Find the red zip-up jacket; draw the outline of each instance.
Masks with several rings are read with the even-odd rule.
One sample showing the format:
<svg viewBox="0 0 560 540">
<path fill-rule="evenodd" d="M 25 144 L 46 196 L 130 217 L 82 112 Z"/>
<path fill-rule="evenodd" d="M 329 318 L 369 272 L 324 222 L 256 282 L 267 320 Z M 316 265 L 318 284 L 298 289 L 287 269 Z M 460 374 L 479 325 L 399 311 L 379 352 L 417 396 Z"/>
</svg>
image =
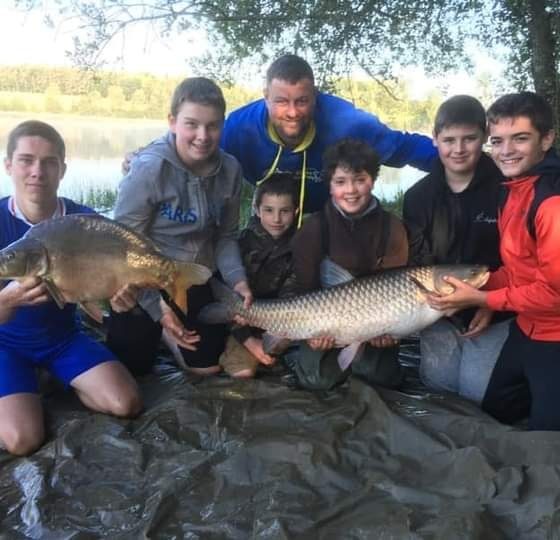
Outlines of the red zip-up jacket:
<svg viewBox="0 0 560 540">
<path fill-rule="evenodd" d="M 535 184 L 540 176 L 530 176 L 505 182 L 508 193 L 506 202 L 499 216 L 498 225 L 500 236 L 500 250 L 503 266 L 493 272 L 485 288 L 489 291 L 487 297 L 488 308 L 498 311 L 510 310 L 516 312 L 518 325 L 527 336 L 540 341 L 560 341 L 560 194 L 551 196 L 543 200 L 539 206 L 535 216 L 535 240 L 529 233 L 527 226 L 527 214 L 534 197 Z"/>
</svg>

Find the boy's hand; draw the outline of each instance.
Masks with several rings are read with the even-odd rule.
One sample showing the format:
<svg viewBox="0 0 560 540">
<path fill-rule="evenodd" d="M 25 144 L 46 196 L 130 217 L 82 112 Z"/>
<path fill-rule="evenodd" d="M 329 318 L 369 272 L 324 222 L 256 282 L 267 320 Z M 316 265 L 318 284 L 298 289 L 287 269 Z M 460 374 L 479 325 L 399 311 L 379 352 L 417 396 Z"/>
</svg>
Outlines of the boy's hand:
<svg viewBox="0 0 560 540">
<path fill-rule="evenodd" d="M 0 325 L 6 322 L 12 317 L 14 310 L 21 306 L 33 306 L 48 302 L 51 298 L 47 290 L 46 286 L 40 278 L 34 277 L 25 278 L 20 282 L 13 280 L 0 290 Z"/>
<path fill-rule="evenodd" d="M 132 160 L 139 152 L 145 148 L 145 146 L 140 146 L 137 150 L 130 152 L 126 153 L 123 160 L 121 164 L 121 170 L 123 175 L 127 175 L 130 170 L 130 165 Z"/>
<path fill-rule="evenodd" d="M 264 352 L 263 348 L 263 344 L 261 339 L 251 336 L 243 342 L 244 347 L 254 356 L 255 356 L 260 363 L 267 366 L 271 366 L 275 364 L 276 360 L 275 357 L 271 356 Z"/>
<path fill-rule="evenodd" d="M 246 280 L 239 281 L 234 287 L 234 291 L 241 295 L 244 299 L 243 308 L 248 310 L 253 302 L 253 295 Z"/>
<path fill-rule="evenodd" d="M 111 297 L 110 302 L 113 311 L 117 312 L 125 312 L 133 309 L 136 305 L 139 292 L 139 288 L 137 286 L 130 284 L 126 284 Z"/>
<path fill-rule="evenodd" d="M 319 350 L 323 351 L 331 349 L 335 347 L 336 343 L 335 337 L 326 337 L 312 338 L 307 340 L 308 346 L 313 350 Z"/>
<path fill-rule="evenodd" d="M 181 347 L 188 350 L 195 351 L 197 348 L 197 344 L 200 340 L 200 336 L 193 330 L 189 330 L 184 327 L 177 317 L 169 308 L 163 310 L 163 314 L 160 320 L 160 323 L 165 331 L 166 331 L 168 336 L 172 339 Z"/>
<path fill-rule="evenodd" d="M 455 288 L 454 292 L 444 296 L 434 293 L 427 295 L 428 304 L 433 308 L 442 311 L 455 311 L 469 307 L 476 306 L 486 307 L 486 297 L 487 293 L 469 285 L 456 278 L 449 276 L 445 276 L 444 279 Z"/>
<path fill-rule="evenodd" d="M 5 287 L 1 289 L 0 294 L 2 305 L 8 308 L 16 308 L 22 306 L 29 306 L 44 303 L 51 299 L 45 284 L 39 277 L 29 277 L 19 281 L 11 281 Z"/>
<path fill-rule="evenodd" d="M 492 319 L 493 311 L 485 307 L 482 307 L 477 310 L 469 324 L 468 329 L 461 335 L 466 338 L 470 338 L 475 337 L 481 334 L 489 325 Z"/>
<path fill-rule="evenodd" d="M 399 344 L 399 340 L 392 337 L 392 336 L 386 334 L 371 339 L 369 342 L 370 346 L 377 348 L 384 348 L 393 347 Z"/>
</svg>

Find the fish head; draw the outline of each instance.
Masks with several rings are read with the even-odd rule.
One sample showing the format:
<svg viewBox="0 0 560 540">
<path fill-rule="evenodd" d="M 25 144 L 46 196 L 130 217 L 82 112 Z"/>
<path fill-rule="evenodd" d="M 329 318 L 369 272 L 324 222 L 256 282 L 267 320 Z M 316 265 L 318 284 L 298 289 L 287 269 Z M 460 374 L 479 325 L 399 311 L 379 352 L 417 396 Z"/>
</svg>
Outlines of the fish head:
<svg viewBox="0 0 560 540">
<path fill-rule="evenodd" d="M 451 294 L 454 290 L 454 286 L 444 280 L 444 276 L 450 276 L 455 278 L 476 288 L 482 287 L 489 280 L 489 271 L 487 266 L 483 265 L 465 265 L 445 265 L 434 267 L 433 276 L 433 286 L 435 291 L 443 295 Z"/>
<path fill-rule="evenodd" d="M 48 272 L 48 258 L 47 251 L 41 243 L 34 239 L 25 237 L 9 245 L 0 251 L 0 279 L 16 279 L 26 277 L 35 276 L 42 277 Z"/>
</svg>

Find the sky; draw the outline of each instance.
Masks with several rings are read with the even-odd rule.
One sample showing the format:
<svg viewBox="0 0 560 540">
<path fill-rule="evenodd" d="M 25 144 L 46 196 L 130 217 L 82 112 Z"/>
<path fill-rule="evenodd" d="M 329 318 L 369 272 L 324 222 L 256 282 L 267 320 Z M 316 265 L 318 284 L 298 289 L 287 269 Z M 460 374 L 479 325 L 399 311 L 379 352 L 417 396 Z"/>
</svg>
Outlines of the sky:
<svg viewBox="0 0 560 540">
<path fill-rule="evenodd" d="M 13 0 L 0 0 L 0 35 L 2 39 L 0 50 L 0 65 L 35 64 L 61 66 L 72 66 L 71 60 L 67 57 L 67 53 L 72 47 L 72 38 L 76 29 L 69 23 L 53 28 L 44 23 L 45 15 L 56 11 L 55 0 L 42 0 L 43 10 L 34 10 L 28 13 L 15 8 Z M 118 71 L 147 72 L 157 75 L 186 76 L 191 75 L 187 55 L 196 56 L 204 51 L 205 37 L 202 33 L 175 33 L 166 38 L 161 37 L 151 25 L 146 24 L 142 27 L 136 27 L 115 39 L 111 45 L 106 58 L 122 58 L 116 62 L 108 63 L 105 67 Z M 421 99 L 430 91 L 437 87 L 445 96 L 461 93 L 479 94 L 476 85 L 476 78 L 465 73 L 448 74 L 444 80 L 435 80 L 424 76 L 423 71 L 419 68 L 406 68 L 402 75 L 404 79 L 412 82 L 410 86 L 414 91 L 412 98 Z M 475 61 L 477 74 L 487 73 L 497 78 L 503 69 L 500 63 L 490 58 L 486 52 L 473 48 L 471 53 Z M 255 73 L 244 77 L 242 84 L 246 84 L 249 79 L 260 85 L 264 69 L 262 66 L 255 66 Z"/>
<path fill-rule="evenodd" d="M 70 23 L 62 24 L 54 28 L 49 27 L 44 21 L 45 15 L 54 10 L 54 1 L 43 0 L 43 10 L 34 10 L 27 12 L 15 8 L 11 0 L 0 0 L 0 34 L 3 43 L 0 49 L 0 65 L 33 64 L 64 66 L 72 66 L 71 60 L 66 54 L 72 47 L 72 39 L 75 30 Z M 108 53 L 113 58 L 122 57 L 122 60 L 109 65 L 112 69 L 136 72 L 148 72 L 158 75 L 169 75 L 173 76 L 185 74 L 188 66 L 183 53 L 178 55 L 177 51 L 189 51 L 192 55 L 201 50 L 199 44 L 204 42 L 203 36 L 197 35 L 174 34 L 164 40 L 147 23 L 143 28 L 130 31 L 116 39 Z"/>
</svg>

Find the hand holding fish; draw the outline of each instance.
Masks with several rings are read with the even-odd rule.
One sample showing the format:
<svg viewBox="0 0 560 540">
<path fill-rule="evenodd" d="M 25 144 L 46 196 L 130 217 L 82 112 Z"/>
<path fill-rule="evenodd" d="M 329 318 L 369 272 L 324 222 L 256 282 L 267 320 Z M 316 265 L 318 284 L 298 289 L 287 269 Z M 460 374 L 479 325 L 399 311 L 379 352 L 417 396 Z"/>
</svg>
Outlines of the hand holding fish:
<svg viewBox="0 0 560 540">
<path fill-rule="evenodd" d="M 427 300 L 430 306 L 435 309 L 441 311 L 448 311 L 457 310 L 474 306 L 486 307 L 486 297 L 487 293 L 476 288 L 452 276 L 444 276 L 443 280 L 453 286 L 455 290 L 451 293 L 446 295 L 440 295 L 436 293 L 431 293 L 427 295 Z"/>
<path fill-rule="evenodd" d="M 251 336 L 243 342 L 244 347 L 254 356 L 255 356 L 260 363 L 264 365 L 269 366 L 274 365 L 276 361 L 276 358 L 264 352 L 262 340 L 253 336 Z"/>
<path fill-rule="evenodd" d="M 126 312 L 136 307 L 138 295 L 140 290 L 137 286 L 130 284 L 125 284 L 111 297 L 110 302 L 112 309 L 116 312 Z"/>
<path fill-rule="evenodd" d="M 51 300 L 50 296 L 45 285 L 41 279 L 36 277 L 29 277 L 18 281 L 12 281 L 0 290 L 0 324 L 8 321 L 11 317 L 15 309 L 21 306 L 29 306 L 41 304 Z"/>
<path fill-rule="evenodd" d="M 399 344 L 399 340 L 392 337 L 392 336 L 386 334 L 374 338 L 369 340 L 369 344 L 373 347 L 378 348 L 384 348 L 393 347 Z"/>
<path fill-rule="evenodd" d="M 307 343 L 310 348 L 314 350 L 322 350 L 322 351 L 331 349 L 336 346 L 336 341 L 334 337 L 326 336 L 325 337 L 311 338 L 307 340 Z"/>
<path fill-rule="evenodd" d="M 244 298 L 243 305 L 244 309 L 249 309 L 253 301 L 253 295 L 246 280 L 242 280 L 233 287 L 234 291 Z"/>
<path fill-rule="evenodd" d="M 492 319 L 493 311 L 485 307 L 482 307 L 477 310 L 472 319 L 466 332 L 462 334 L 463 337 L 470 338 L 475 337 L 481 334 L 489 325 Z"/>
<path fill-rule="evenodd" d="M 193 351 L 197 349 L 197 344 L 200 340 L 200 336 L 193 330 L 189 330 L 184 327 L 177 317 L 171 310 L 170 308 L 165 309 L 161 318 L 160 323 L 170 339 L 171 338 L 182 348 Z"/>
</svg>

